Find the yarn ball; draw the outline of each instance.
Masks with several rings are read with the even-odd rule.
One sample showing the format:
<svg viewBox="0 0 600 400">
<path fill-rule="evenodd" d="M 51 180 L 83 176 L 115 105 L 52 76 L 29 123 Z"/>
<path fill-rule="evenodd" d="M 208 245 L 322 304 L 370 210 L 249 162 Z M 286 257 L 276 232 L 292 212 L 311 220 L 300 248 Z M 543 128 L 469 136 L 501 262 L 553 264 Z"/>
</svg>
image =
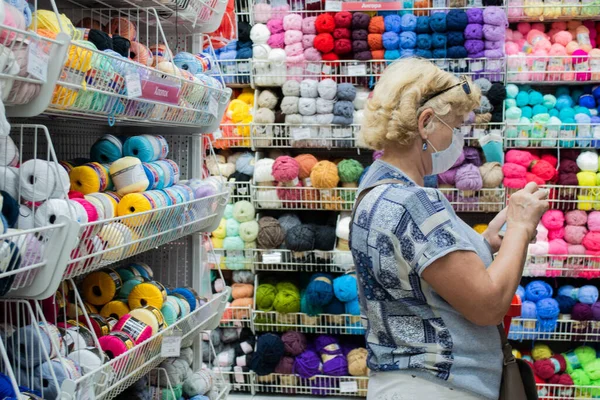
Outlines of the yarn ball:
<svg viewBox="0 0 600 400">
<path fill-rule="evenodd" d="M 257 244 L 259 248 L 270 249 L 278 248 L 284 241 L 286 235 L 276 219 L 272 217 L 267 216 L 260 218 L 259 223 L 259 231 L 256 240 Z"/>
<path fill-rule="evenodd" d="M 259 336 L 257 340 L 256 350 L 251 358 L 250 367 L 257 375 L 262 376 L 273 373 L 285 353 L 285 347 L 280 337 L 271 333 L 267 333 Z"/>
<path fill-rule="evenodd" d="M 306 350 L 307 345 L 307 341 L 306 337 L 303 333 L 295 331 L 289 331 L 284 333 L 281 338 L 285 349 L 285 353 L 295 357 L 298 356 Z"/>
<path fill-rule="evenodd" d="M 306 224 L 301 224 L 290 229 L 286 232 L 285 237 L 285 242 L 288 249 L 293 251 L 300 252 L 314 250 L 315 246 L 315 229 L 313 226 Z"/>
<path fill-rule="evenodd" d="M 318 273 L 312 276 L 310 282 L 305 290 L 306 301 L 313 306 L 325 306 L 331 301 L 334 295 L 332 280 L 331 275 Z"/>
<path fill-rule="evenodd" d="M 298 178 L 299 172 L 299 165 L 296 159 L 289 156 L 279 156 L 275 161 L 272 168 L 272 174 L 276 181 L 281 182 L 287 182 L 292 181 Z"/>
<path fill-rule="evenodd" d="M 327 13 L 323 13 L 316 17 L 315 24 L 316 32 L 320 34 L 323 33 L 333 33 L 336 27 L 335 20 L 331 14 Z"/>
<path fill-rule="evenodd" d="M 313 168 L 310 175 L 311 181 L 314 187 L 320 189 L 328 189 L 333 188 L 337 186 L 339 182 L 339 178 L 337 166 L 333 163 L 329 161 L 319 161 Z"/>
<path fill-rule="evenodd" d="M 593 320 L 593 315 L 591 306 L 589 304 L 581 303 L 576 303 L 571 312 L 572 319 L 578 321 L 586 321 Z"/>
<path fill-rule="evenodd" d="M 342 302 L 346 302 L 354 300 L 358 297 L 358 289 L 356 277 L 353 275 L 343 275 L 333 280 L 333 287 L 336 298 Z"/>
<path fill-rule="evenodd" d="M 271 311 L 273 308 L 273 303 L 277 294 L 277 290 L 275 286 L 267 283 L 264 283 L 259 285 L 256 289 L 255 298 L 256 296 L 256 306 L 258 310 L 265 311 Z"/>
<path fill-rule="evenodd" d="M 466 27 L 468 25 L 469 21 L 468 17 L 465 11 L 456 9 L 452 9 L 447 13 L 446 20 L 446 26 L 449 31 L 463 31 Z"/>
<path fill-rule="evenodd" d="M 334 48 L 334 40 L 332 35 L 328 33 L 319 33 L 315 38 L 313 44 L 316 49 L 323 53 L 327 53 L 331 52 Z"/>
<path fill-rule="evenodd" d="M 531 282 L 525 287 L 526 299 L 535 303 L 542 299 L 551 297 L 553 292 L 552 287 L 547 283 L 543 281 L 536 280 Z"/>
</svg>

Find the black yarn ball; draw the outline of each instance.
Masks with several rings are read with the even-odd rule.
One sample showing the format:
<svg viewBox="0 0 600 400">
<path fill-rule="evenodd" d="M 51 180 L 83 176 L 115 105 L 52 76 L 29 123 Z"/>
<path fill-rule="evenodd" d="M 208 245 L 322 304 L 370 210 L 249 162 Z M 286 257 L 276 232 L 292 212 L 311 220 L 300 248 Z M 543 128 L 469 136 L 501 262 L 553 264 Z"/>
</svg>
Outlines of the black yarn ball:
<svg viewBox="0 0 600 400">
<path fill-rule="evenodd" d="M 113 50 L 115 51 L 124 57 L 128 58 L 129 57 L 129 53 L 130 47 L 131 44 L 129 40 L 121 36 L 115 34 L 112 38 L 113 42 Z"/>
<path fill-rule="evenodd" d="M 113 50 L 113 39 L 106 33 L 102 31 L 95 29 L 90 29 L 87 40 L 94 44 L 98 50 L 102 51 L 108 49 Z"/>
<path fill-rule="evenodd" d="M 492 105 L 495 107 L 501 105 L 506 98 L 506 91 L 505 86 L 501 83 L 497 82 L 492 84 L 487 94 L 487 97 Z"/>
<path fill-rule="evenodd" d="M 315 247 L 315 237 L 316 239 L 315 228 L 311 225 L 306 224 L 302 224 L 292 228 L 287 231 L 285 239 L 286 247 L 290 250 L 297 252 L 301 252 L 313 250 Z"/>
<path fill-rule="evenodd" d="M 334 250 L 335 246 L 336 236 L 336 228 L 329 226 L 315 226 L 315 250 L 329 251 Z"/>
<path fill-rule="evenodd" d="M 238 41 L 240 41 L 245 42 L 250 41 L 250 33 L 251 27 L 249 23 L 243 21 L 239 21 L 241 22 L 238 22 Z"/>
<path fill-rule="evenodd" d="M 499 110 L 492 113 L 492 118 L 490 122 L 495 123 L 499 123 L 503 122 L 503 115 L 502 110 Z"/>
</svg>

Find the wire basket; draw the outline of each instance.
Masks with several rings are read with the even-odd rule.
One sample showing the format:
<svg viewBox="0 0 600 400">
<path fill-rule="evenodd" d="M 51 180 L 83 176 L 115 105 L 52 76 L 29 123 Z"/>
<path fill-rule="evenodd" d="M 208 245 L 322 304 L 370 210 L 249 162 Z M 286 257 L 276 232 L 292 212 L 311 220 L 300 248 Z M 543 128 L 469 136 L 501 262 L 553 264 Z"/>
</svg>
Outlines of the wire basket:
<svg viewBox="0 0 600 400">
<path fill-rule="evenodd" d="M 355 124 L 349 125 L 319 125 L 305 124 L 301 125 L 281 124 L 263 124 L 253 123 L 251 131 L 252 146 L 254 149 L 261 148 L 324 148 L 328 149 L 335 148 L 356 148 L 356 139 L 360 131 L 360 125 Z"/>
<path fill-rule="evenodd" d="M 600 277 L 600 257 L 581 255 L 528 255 L 523 274 L 523 276 L 536 277 L 573 278 L 595 279 Z"/>
<path fill-rule="evenodd" d="M 343 273 L 347 272 L 348 263 L 343 263 L 351 256 L 349 251 L 342 252 L 337 250 L 327 251 L 322 251 L 316 250 L 299 253 L 283 249 L 271 250 L 255 249 L 256 257 L 253 265 L 254 271 L 291 272 L 320 272 Z"/>
<path fill-rule="evenodd" d="M 510 22 L 520 22 L 524 21 L 537 22 L 547 22 L 564 20 L 566 21 L 582 19 L 592 19 L 597 16 L 600 11 L 600 3 L 594 0 L 590 1 L 568 0 L 527 0 L 508 0 L 508 17 Z"/>
<path fill-rule="evenodd" d="M 600 341 L 600 321 L 586 321 L 564 320 L 559 319 L 554 330 L 550 332 L 542 330 L 537 320 L 533 319 L 513 318 L 511 324 L 508 338 L 512 340 L 538 340 L 561 341 L 572 341 L 595 342 Z"/>
<path fill-rule="evenodd" d="M 550 190 L 548 199 L 551 209 L 556 209 L 564 211 L 568 211 L 577 209 L 587 211 L 600 210 L 600 188 L 593 186 L 573 186 L 551 185 L 544 185 L 540 187 Z M 518 189 L 510 189 L 506 188 L 506 198 L 508 202 L 510 196 Z"/>
<path fill-rule="evenodd" d="M 251 270 L 254 263 L 254 249 L 236 250 L 214 249 L 214 254 L 209 254 L 209 262 L 213 268 L 217 268 L 235 270 Z"/>
<path fill-rule="evenodd" d="M 253 329 L 252 324 L 252 307 L 233 307 L 228 305 L 225 310 L 220 322 L 219 327 L 224 328 L 245 328 L 245 327 Z"/>
<path fill-rule="evenodd" d="M 341 377 L 321 375 L 317 375 L 309 379 L 302 378 L 296 375 L 288 375 L 275 373 L 265 376 L 256 376 L 256 391 L 260 393 L 274 393 L 304 395 L 333 396 L 367 397 L 368 377 L 340 376 Z"/>
<path fill-rule="evenodd" d="M 507 71 L 506 77 L 507 82 L 529 84 L 533 82 L 538 82 L 546 84 L 567 84 L 571 85 L 580 84 L 587 84 L 600 80 L 600 58 L 584 56 L 534 56 L 513 55 L 506 57 Z"/>
<path fill-rule="evenodd" d="M 357 188 L 344 188 L 340 187 L 328 189 L 317 189 L 310 187 L 286 187 L 284 192 L 279 192 L 290 200 L 285 200 L 278 196 L 278 190 L 282 190 L 274 186 L 260 186 L 255 184 L 251 184 L 251 188 L 252 202 L 256 209 L 274 209 L 297 210 L 318 210 L 351 211 L 355 199 Z"/>
</svg>

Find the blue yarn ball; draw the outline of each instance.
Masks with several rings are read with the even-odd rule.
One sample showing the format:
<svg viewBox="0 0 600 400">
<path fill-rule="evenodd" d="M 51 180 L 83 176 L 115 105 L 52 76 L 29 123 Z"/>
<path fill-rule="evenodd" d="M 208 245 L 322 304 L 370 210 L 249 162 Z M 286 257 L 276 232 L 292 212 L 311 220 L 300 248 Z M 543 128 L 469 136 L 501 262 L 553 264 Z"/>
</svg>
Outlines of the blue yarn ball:
<svg viewBox="0 0 600 400">
<path fill-rule="evenodd" d="M 237 159 L 235 164 L 236 166 L 236 171 L 240 172 L 247 175 L 253 175 L 254 169 L 254 164 L 255 158 L 254 154 L 249 152 L 245 152 Z"/>
<path fill-rule="evenodd" d="M 453 9 L 448 12 L 446 19 L 446 26 L 449 31 L 464 31 L 468 24 L 468 16 L 464 10 Z"/>
<path fill-rule="evenodd" d="M 561 86 L 557 88 L 556 93 L 555 92 L 556 97 L 561 97 L 559 96 L 565 95 L 570 96 L 570 90 L 568 86 Z"/>
<path fill-rule="evenodd" d="M 532 118 L 533 114 L 533 111 L 531 107 L 529 106 L 523 106 L 525 107 L 521 107 L 522 115 L 522 117 L 528 118 L 528 119 Z"/>
<path fill-rule="evenodd" d="M 397 60 L 399 57 L 400 59 L 400 51 L 396 50 L 386 50 L 384 53 L 384 59 L 387 60 Z"/>
<path fill-rule="evenodd" d="M 530 301 L 522 301 L 521 312 L 521 318 L 528 319 L 535 319 L 537 315 L 536 309 L 536 305 L 534 302 Z"/>
<path fill-rule="evenodd" d="M 400 33 L 401 29 L 401 17 L 398 15 L 395 14 L 391 15 L 385 16 L 384 21 L 385 31 L 387 32 L 391 32 Z"/>
<path fill-rule="evenodd" d="M 446 19 L 446 14 L 442 12 L 438 12 L 430 16 L 430 28 L 433 32 L 437 32 L 441 33 L 446 32 L 447 28 Z"/>
<path fill-rule="evenodd" d="M 420 49 L 426 50 L 430 50 L 432 46 L 432 39 L 431 35 L 427 34 L 418 34 L 417 37 L 417 48 Z"/>
<path fill-rule="evenodd" d="M 537 316 L 541 318 L 554 318 L 558 317 L 559 311 L 560 311 L 558 302 L 552 298 L 546 298 L 540 300 L 536 305 L 537 312 Z"/>
<path fill-rule="evenodd" d="M 397 50 L 399 47 L 400 39 L 397 33 L 393 32 L 385 32 L 382 36 L 382 40 L 384 48 L 387 50 Z"/>
<path fill-rule="evenodd" d="M 184 297 L 186 301 L 190 306 L 190 312 L 192 312 L 196 309 L 197 305 L 197 300 L 195 296 L 192 291 L 186 288 L 175 288 L 177 289 L 170 290 L 168 294 L 178 294 Z"/>
<path fill-rule="evenodd" d="M 434 49 L 433 52 L 433 58 L 436 58 L 443 59 L 447 58 L 447 53 L 445 49 Z"/>
<path fill-rule="evenodd" d="M 327 314 L 332 314 L 337 315 L 346 313 L 345 312 L 345 307 L 344 303 L 343 303 L 336 298 L 333 298 L 331 302 L 324 307 L 323 311 Z"/>
<path fill-rule="evenodd" d="M 540 104 L 534 106 L 532 112 L 533 116 L 540 114 L 543 114 L 548 113 L 548 109 L 542 105 Z"/>
<path fill-rule="evenodd" d="M 463 59 L 467 57 L 467 52 L 464 46 L 455 46 L 448 48 L 447 52 L 448 56 L 448 58 L 459 59 Z"/>
<path fill-rule="evenodd" d="M 527 300 L 537 303 L 538 301 L 542 299 L 551 297 L 553 293 L 552 287 L 547 283 L 543 281 L 537 280 L 529 283 L 525 288 L 526 296 Z"/>
<path fill-rule="evenodd" d="M 574 103 L 571 97 L 563 94 L 564 95 L 557 96 L 556 108 L 560 111 L 561 110 L 568 107 L 572 107 Z"/>
<path fill-rule="evenodd" d="M 557 117 L 559 116 L 559 112 L 556 108 L 552 108 L 554 109 L 549 110 L 549 113 L 550 117 Z"/>
<path fill-rule="evenodd" d="M 446 35 L 442 33 L 434 33 L 431 35 L 432 47 L 435 49 L 443 49 L 445 52 L 447 41 Z"/>
<path fill-rule="evenodd" d="M 529 95 L 528 93 L 524 91 L 520 91 L 517 95 L 516 98 L 516 102 L 518 107 L 523 107 L 528 105 L 529 103 Z"/>
<path fill-rule="evenodd" d="M 300 311 L 310 316 L 315 316 L 320 314 L 324 312 L 323 311 L 322 307 L 313 305 L 309 303 L 306 295 L 306 291 L 301 292 L 301 296 Z"/>
<path fill-rule="evenodd" d="M 596 108 L 596 101 L 594 97 L 590 94 L 585 94 L 579 98 L 579 105 L 583 107 L 585 107 L 589 109 L 594 108 Z"/>
<path fill-rule="evenodd" d="M 336 92 L 337 101 L 354 101 L 356 97 L 356 88 L 353 84 L 349 83 L 340 83 L 337 87 L 337 94 Z"/>
<path fill-rule="evenodd" d="M 464 45 L 465 41 L 465 40 L 464 36 L 462 32 L 448 32 L 447 35 L 447 46 L 451 47 L 454 46 L 460 46 Z"/>
<path fill-rule="evenodd" d="M 358 296 L 358 289 L 357 280 L 354 275 L 349 274 L 347 275 L 343 275 L 333 280 L 333 285 L 334 293 L 336 298 L 343 302 L 347 302 L 356 299 Z"/>
<path fill-rule="evenodd" d="M 281 339 L 277 334 L 267 333 L 259 336 L 257 340 L 256 349 L 252 356 L 250 363 L 250 369 L 254 371 L 257 375 L 262 376 L 268 375 L 274 372 L 276 367 L 283 356 L 285 352 L 285 347 Z"/>
<path fill-rule="evenodd" d="M 575 114 L 584 114 L 591 117 L 591 114 L 590 109 L 580 106 L 575 106 L 574 109 Z"/>
<path fill-rule="evenodd" d="M 542 103 L 543 101 L 543 96 L 540 92 L 536 91 L 531 91 L 529 94 L 529 105 L 534 106 Z"/>
<path fill-rule="evenodd" d="M 418 49 L 415 51 L 415 55 L 422 58 L 429 59 L 433 58 L 432 50 Z"/>
<path fill-rule="evenodd" d="M 571 92 L 571 97 L 574 104 L 576 104 L 578 100 L 584 93 L 584 91 L 580 89 L 573 89 Z"/>
<path fill-rule="evenodd" d="M 558 295 L 565 296 L 573 298 L 572 294 L 575 288 L 571 285 L 563 285 L 565 286 L 561 286 L 558 290 Z"/>
<path fill-rule="evenodd" d="M 106 164 L 107 163 L 111 163 L 123 157 L 123 144 L 119 138 L 113 135 L 106 134 L 92 145 L 90 152 L 90 159 L 95 162 Z"/>
<path fill-rule="evenodd" d="M 516 295 L 518 295 L 520 299 L 524 299 L 525 297 L 525 290 L 523 286 L 519 285 L 516 292 Z"/>
<path fill-rule="evenodd" d="M 400 58 L 414 57 L 415 56 L 415 52 L 414 49 L 401 49 L 400 52 Z"/>
<path fill-rule="evenodd" d="M 415 31 L 417 33 L 429 33 L 431 32 L 430 27 L 430 20 L 429 16 L 419 16 L 417 19 L 417 23 Z"/>
<path fill-rule="evenodd" d="M 405 49 L 414 49 L 416 46 L 416 41 L 417 37 L 416 33 L 412 32 L 402 32 L 400 35 L 400 48 Z"/>
<path fill-rule="evenodd" d="M 345 303 L 345 310 L 347 314 L 354 315 L 360 315 L 360 307 L 358 299 L 356 299 L 349 302 Z"/>
<path fill-rule="evenodd" d="M 590 305 L 594 303 L 598 300 L 599 294 L 597 287 L 590 285 L 585 285 L 578 290 L 578 299 L 581 303 L 590 304 Z"/>
<path fill-rule="evenodd" d="M 560 117 L 561 121 L 566 122 L 565 120 L 570 119 L 574 119 L 575 114 L 575 110 L 573 108 L 567 107 L 569 108 L 564 108 L 560 110 L 559 115 L 559 119 Z"/>
<path fill-rule="evenodd" d="M 600 101 L 600 85 L 599 85 L 592 87 L 592 93 L 591 93 L 597 101 Z"/>
<path fill-rule="evenodd" d="M 570 296 L 558 295 L 556 298 L 557 303 L 558 301 L 559 309 L 561 314 L 570 314 L 577 301 L 571 297 Z"/>
<path fill-rule="evenodd" d="M 414 32 L 416 28 L 417 24 L 417 18 L 415 15 L 411 14 L 403 14 L 401 18 L 401 31 L 404 32 Z"/>
<path fill-rule="evenodd" d="M 322 307 L 329 303 L 333 297 L 334 293 L 333 290 L 332 277 L 331 275 L 318 273 L 313 275 L 310 282 L 306 288 L 305 293 L 307 302 L 311 305 Z"/>
</svg>

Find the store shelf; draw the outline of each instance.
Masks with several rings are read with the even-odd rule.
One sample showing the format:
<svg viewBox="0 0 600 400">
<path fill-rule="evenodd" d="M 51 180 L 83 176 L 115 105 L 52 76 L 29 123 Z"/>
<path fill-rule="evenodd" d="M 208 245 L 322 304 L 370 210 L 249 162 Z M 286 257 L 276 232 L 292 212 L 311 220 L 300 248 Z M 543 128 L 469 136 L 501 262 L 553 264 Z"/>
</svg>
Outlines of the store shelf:
<svg viewBox="0 0 600 400">
<path fill-rule="evenodd" d="M 329 78 L 333 79 L 338 83 L 350 83 L 361 86 L 372 87 L 376 84 L 386 67 L 396 60 L 374 60 L 364 61 L 348 60 L 309 62 L 281 64 L 262 60 L 252 59 L 252 65 L 253 87 L 275 87 L 282 86 L 286 80 L 299 80 L 308 79 L 321 80 Z M 468 75 L 474 79 L 485 77 L 492 81 L 503 81 L 506 64 L 504 58 L 494 59 L 479 58 L 475 59 L 430 59 L 441 69 L 457 74 Z"/>
<path fill-rule="evenodd" d="M 587 3 L 578 0 L 572 1 L 567 0 L 541 1 L 524 5 L 524 1 L 509 0 L 507 4 L 508 8 L 508 16 L 509 22 L 549 22 L 560 21 L 583 20 L 598 20 L 599 16 L 600 4 L 594 1 Z"/>
<path fill-rule="evenodd" d="M 565 85 L 581 85 L 593 83 L 600 81 L 600 63 L 594 58 L 589 58 L 587 55 L 578 57 L 572 56 L 551 56 L 547 57 L 533 56 L 511 55 L 506 58 L 507 68 L 506 81 L 512 83 L 524 84 Z"/>
<path fill-rule="evenodd" d="M 230 191 L 229 202 L 233 204 L 239 201 L 251 201 L 252 197 L 251 196 L 250 182 L 228 182 L 228 187 L 229 185 Z"/>
<path fill-rule="evenodd" d="M 253 392 L 256 378 L 255 374 L 251 371 L 244 372 L 238 367 L 231 367 L 235 370 L 226 371 L 222 371 L 225 381 L 231 385 L 231 392 Z"/>
<path fill-rule="evenodd" d="M 222 317 L 220 322 L 219 327 L 224 328 L 243 328 L 245 327 L 252 328 L 252 307 L 237 307 L 227 306 Z"/>
<path fill-rule="evenodd" d="M 518 341 L 527 340 L 567 341 L 596 342 L 600 341 L 600 321 L 585 321 L 563 320 L 558 320 L 556 328 L 553 332 L 545 332 L 540 329 L 536 320 L 532 319 L 513 318 L 510 328 L 509 339 Z"/>
<path fill-rule="evenodd" d="M 355 199 L 357 188 L 340 188 L 324 189 L 320 190 L 309 187 L 286 187 L 283 194 L 290 200 L 283 200 L 277 197 L 278 188 L 274 186 L 258 186 L 251 183 L 251 188 L 252 202 L 256 209 L 275 209 L 298 210 L 320 210 L 351 211 Z"/>
<path fill-rule="evenodd" d="M 229 88 L 240 88 L 251 87 L 251 81 L 252 77 L 251 72 L 251 59 L 237 59 L 235 60 L 224 60 L 220 61 L 220 65 L 222 72 L 223 81 Z"/>
<path fill-rule="evenodd" d="M 322 251 L 316 250 L 299 253 L 284 249 L 270 250 L 256 249 L 253 265 L 254 271 L 291 272 L 320 272 L 345 273 L 349 267 L 353 264 L 351 255 L 349 251 Z"/>
<path fill-rule="evenodd" d="M 549 198 L 550 208 L 566 211 L 577 209 L 587 211 L 596 210 L 600 210 L 600 188 L 591 186 L 572 186 L 550 185 L 543 185 L 541 187 L 549 190 Z M 518 189 L 512 189 L 506 188 L 506 198 L 508 202 L 510 196 Z"/>
<path fill-rule="evenodd" d="M 276 124 L 259 124 L 253 123 L 251 132 L 252 146 L 254 149 L 265 148 L 322 148 L 330 149 L 335 148 L 357 148 L 356 139 L 360 131 L 360 125 L 355 124 L 346 126 L 329 124 L 329 125 L 308 124 L 304 125 Z"/>
<path fill-rule="evenodd" d="M 533 124 L 520 125 L 514 124 L 508 124 L 504 134 L 504 148 L 545 148 L 549 149 L 568 148 L 595 148 L 600 146 L 600 124 L 563 124 L 555 125 Z"/>
<path fill-rule="evenodd" d="M 215 149 L 242 148 L 248 148 L 252 145 L 250 137 L 251 125 L 247 124 L 221 123 L 218 131 L 213 133 L 212 135 L 215 140 L 213 144 Z"/>
<path fill-rule="evenodd" d="M 71 382 L 63 383 L 63 395 L 74 396 L 69 398 L 82 398 L 86 395 L 91 395 L 90 390 L 94 390 L 93 396 L 98 399 L 112 399 L 122 391 L 147 373 L 165 359 L 161 354 L 161 347 L 164 338 L 171 335 L 176 331 L 181 333 L 182 347 L 190 346 L 201 330 L 208 330 L 215 329 L 225 306 L 230 290 L 217 295 L 184 318 L 121 355 L 113 359 L 98 369 Z"/>
<path fill-rule="evenodd" d="M 222 269 L 239 270 L 252 270 L 255 254 L 255 249 L 237 250 L 228 250 L 216 248 L 214 250 L 214 254 L 209 254 L 209 262 L 214 270 L 218 267 Z"/>
<path fill-rule="evenodd" d="M 493 212 L 500 212 L 505 206 L 505 191 L 503 188 L 489 189 L 483 189 L 476 191 L 464 191 L 454 188 L 439 188 L 440 192 L 446 197 L 456 212 L 482 212 L 486 213 Z"/>
<path fill-rule="evenodd" d="M 167 243 L 192 233 L 201 232 L 210 232 L 216 229 L 223 214 L 228 197 L 228 191 L 207 197 L 123 217 L 117 217 L 85 224 L 81 226 L 79 233 L 80 241 L 77 247 L 72 251 L 72 259 L 64 274 L 63 279 L 75 277 L 92 271 Z"/>
<path fill-rule="evenodd" d="M 360 321 L 360 316 L 345 314 L 333 315 L 335 314 L 321 314 L 314 316 L 302 313 L 295 313 L 283 314 L 273 311 L 268 312 L 255 310 L 253 312 L 253 322 L 256 331 L 283 332 L 293 330 L 306 333 L 325 334 L 361 335 L 365 333 Z"/>
<path fill-rule="evenodd" d="M 600 257 L 580 255 L 529 255 L 524 268 L 523 276 L 534 277 L 574 278 L 582 278 L 589 279 L 600 278 Z"/>
<path fill-rule="evenodd" d="M 256 376 L 256 392 L 260 393 L 287 394 L 301 395 L 334 396 L 365 397 L 367 396 L 368 377 L 336 376 L 317 375 L 309 379 L 305 379 L 295 375 L 275 374 L 276 373 L 265 376 Z"/>
</svg>

